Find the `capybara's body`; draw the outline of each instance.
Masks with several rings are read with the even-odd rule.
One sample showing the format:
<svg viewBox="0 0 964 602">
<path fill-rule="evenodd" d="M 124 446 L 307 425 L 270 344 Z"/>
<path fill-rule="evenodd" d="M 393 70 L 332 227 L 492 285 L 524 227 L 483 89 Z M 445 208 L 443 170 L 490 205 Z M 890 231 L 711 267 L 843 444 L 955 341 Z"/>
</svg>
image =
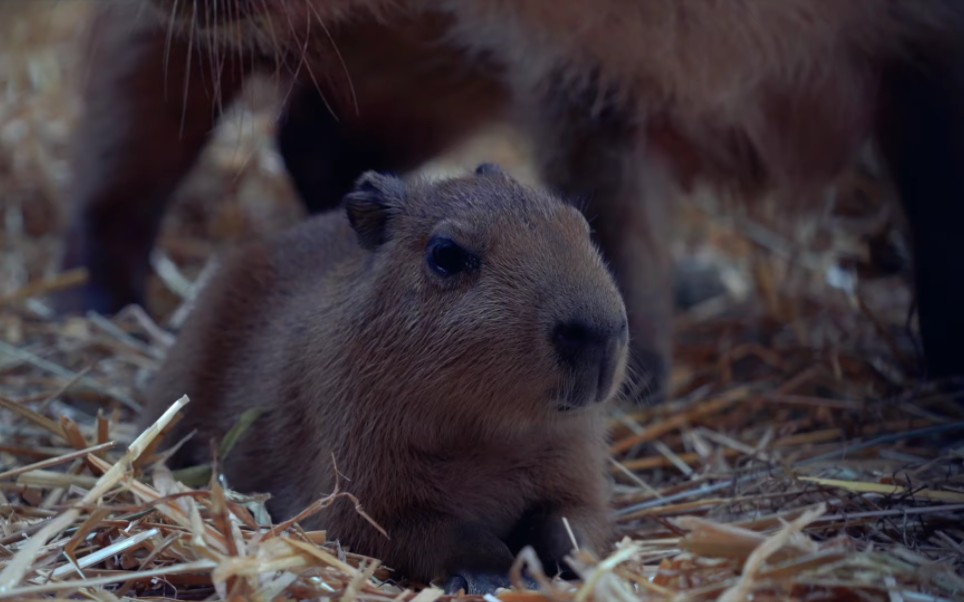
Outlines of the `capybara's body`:
<svg viewBox="0 0 964 602">
<path fill-rule="evenodd" d="M 260 406 L 264 411 L 222 464 L 229 484 L 236 489 L 271 493 L 269 508 L 277 520 L 292 516 L 334 489 L 340 472 L 340 489 L 356 496 L 369 516 L 389 533 L 386 539 L 344 499 L 308 521 L 353 550 L 377 557 L 416 580 L 463 577 L 472 590 L 473 575 L 491 573 L 505 579 L 515 551 L 532 544 L 552 569 L 572 547 L 561 518 L 569 519 L 581 546 L 602 554 L 610 536 L 607 502 L 605 406 L 621 381 L 626 361 L 627 329 L 623 302 L 589 237 L 587 224 L 576 210 L 547 195 L 520 186 L 489 165 L 474 176 L 432 184 L 403 182 L 387 176 L 368 175 L 346 199 L 346 209 L 315 217 L 273 241 L 248 244 L 228 259 L 204 291 L 154 382 L 145 419 L 152 420 L 182 393 L 192 398 L 171 442 L 196 429 L 196 433 L 174 457 L 174 465 L 210 462 L 211 440 L 218 442 L 246 410 Z"/>
<path fill-rule="evenodd" d="M 336 198 L 364 168 L 407 170 L 441 152 L 486 121 L 507 112 L 532 134 L 542 179 L 565 198 L 581 200 L 628 304 L 636 375 L 658 382 L 666 364 L 670 340 L 669 203 L 676 188 L 700 179 L 753 195 L 771 189 L 789 203 L 824 197 L 820 193 L 870 139 L 877 141 L 908 215 L 916 260 L 916 284 L 924 348 L 932 376 L 964 373 L 957 347 L 964 333 L 964 264 L 956 259 L 962 254 L 964 127 L 964 10 L 956 0 L 801 0 L 667 1 L 493 0 L 482 2 L 434 0 L 336 2 L 332 0 L 191 2 L 152 0 L 164 22 L 153 29 L 157 50 L 136 60 L 139 75 L 163 82 L 163 45 L 170 30 L 174 80 L 185 95 L 171 95 L 166 104 L 198 119 L 178 145 L 165 137 L 159 145 L 186 166 L 196 154 L 216 113 L 209 91 L 221 102 L 229 100 L 246 75 L 260 64 L 278 67 L 279 79 L 295 83 L 279 133 L 280 147 L 299 190 L 313 209 L 324 209 L 324 199 Z M 78 218 L 72 262 L 86 264 L 93 274 L 85 303 L 109 310 L 141 298 L 147 255 L 172 176 L 159 168 L 142 170 L 125 180 L 109 175 L 77 191 Z M 119 149 L 159 144 L 138 121 L 152 113 L 143 90 L 114 75 L 91 90 L 92 106 L 131 103 L 123 138 L 106 137 Z M 115 112 L 102 124 L 93 114 L 81 147 L 102 146 L 96 132 L 119 128 Z M 131 222 L 154 225 L 150 235 L 127 241 L 104 224 L 127 230 Z M 118 167 L 116 159 L 93 153 L 100 175 Z M 120 70 L 103 61 L 98 69 L 115 74 Z M 126 245 L 137 253 L 106 252 Z"/>
</svg>

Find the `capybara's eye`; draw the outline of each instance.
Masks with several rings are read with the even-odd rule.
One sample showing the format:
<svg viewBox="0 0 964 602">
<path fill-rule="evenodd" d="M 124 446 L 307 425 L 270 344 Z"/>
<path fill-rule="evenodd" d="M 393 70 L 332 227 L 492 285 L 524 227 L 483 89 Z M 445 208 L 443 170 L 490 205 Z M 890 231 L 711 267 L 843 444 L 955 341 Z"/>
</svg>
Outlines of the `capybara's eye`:
<svg viewBox="0 0 964 602">
<path fill-rule="evenodd" d="M 450 239 L 442 237 L 435 237 L 429 242 L 427 260 L 429 267 L 437 274 L 443 277 L 449 277 L 463 272 L 472 271 L 479 267 L 479 258 Z"/>
</svg>

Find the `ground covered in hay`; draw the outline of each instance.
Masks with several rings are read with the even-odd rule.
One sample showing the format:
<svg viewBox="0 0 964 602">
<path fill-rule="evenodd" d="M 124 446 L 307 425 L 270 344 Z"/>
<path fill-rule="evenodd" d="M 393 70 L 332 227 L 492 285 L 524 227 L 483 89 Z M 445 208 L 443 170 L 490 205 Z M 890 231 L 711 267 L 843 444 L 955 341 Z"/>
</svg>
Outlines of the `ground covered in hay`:
<svg viewBox="0 0 964 602">
<path fill-rule="evenodd" d="M 857 166 L 814 212 L 791 220 L 771 201 L 749 211 L 697 193 L 682 204 L 677 256 L 689 287 L 678 292 L 689 303 L 677 316 L 678 340 L 671 401 L 614 419 L 613 464 L 621 541 L 603 558 L 581 557 L 581 582 L 540 581 L 540 592 L 503 592 L 504 600 L 717 600 L 823 599 L 913 601 L 964 599 L 964 410 L 919 383 L 900 222 L 887 202 L 887 187 L 865 166 Z M 42 297 L 49 290 L 74 285 L 83 274 L 58 274 L 56 263 L 69 191 L 68 139 L 80 107 L 76 88 L 82 78 L 78 37 L 91 4 L 6 1 L 0 13 L 0 599 L 117 598 L 436 600 L 442 592 L 393 581 L 390 568 L 326 541 L 324 533 L 303 531 L 295 524 L 271 525 L 258 497 L 243 497 L 212 482 L 188 488 L 151 460 L 155 429 L 137 433 L 138 389 L 159 365 L 209 256 L 253 232 L 276 231 L 302 216 L 270 143 L 273 91 L 254 88 L 225 122 L 189 183 L 181 188 L 154 262 L 156 273 L 149 311 L 133 308 L 110 320 L 96 315 L 56 318 Z M 491 158 L 523 168 L 524 154 L 513 137 L 499 132 L 450 158 L 450 166 Z M 324 513 L 325 499 L 306 511 Z"/>
</svg>

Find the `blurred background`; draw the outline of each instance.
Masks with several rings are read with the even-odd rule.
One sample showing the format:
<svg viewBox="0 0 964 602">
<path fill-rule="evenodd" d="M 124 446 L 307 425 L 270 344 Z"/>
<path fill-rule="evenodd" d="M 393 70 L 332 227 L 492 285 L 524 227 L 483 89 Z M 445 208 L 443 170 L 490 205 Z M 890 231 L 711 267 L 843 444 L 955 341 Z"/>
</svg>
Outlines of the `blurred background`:
<svg viewBox="0 0 964 602">
<path fill-rule="evenodd" d="M 916 369 L 906 281 L 909 268 L 900 217 L 890 202 L 887 183 L 875 175 L 873 158 L 868 152 L 866 160 L 843 176 L 834 191 L 810 204 L 809 214 L 792 214 L 771 198 L 755 204 L 719 198 L 699 190 L 679 200 L 675 254 L 679 273 L 676 294 L 679 307 L 676 388 L 681 392 L 721 377 L 718 358 L 733 353 L 767 365 L 759 350 L 806 349 L 811 362 L 826 362 L 835 354 L 855 358 L 873 373 L 867 393 L 883 394 L 887 387 L 900 386 Z M 57 275 L 70 174 L 71 131 L 80 115 L 79 87 L 85 75 L 82 39 L 93 1 L 5 0 L 0 6 L 0 287 L 8 341 L 24 337 L 23 324 L 55 318 L 41 297 L 22 294 Z M 304 217 L 274 146 L 273 131 L 279 94 L 270 81 L 255 79 L 224 118 L 191 177 L 178 190 L 153 262 L 156 274 L 151 285 L 149 311 L 165 326 L 191 292 L 191 285 L 213 253 L 254 233 L 278 231 Z M 497 126 L 423 170 L 437 174 L 468 168 L 482 160 L 500 162 L 525 180 L 533 180 L 524 139 L 507 126 Z"/>
</svg>

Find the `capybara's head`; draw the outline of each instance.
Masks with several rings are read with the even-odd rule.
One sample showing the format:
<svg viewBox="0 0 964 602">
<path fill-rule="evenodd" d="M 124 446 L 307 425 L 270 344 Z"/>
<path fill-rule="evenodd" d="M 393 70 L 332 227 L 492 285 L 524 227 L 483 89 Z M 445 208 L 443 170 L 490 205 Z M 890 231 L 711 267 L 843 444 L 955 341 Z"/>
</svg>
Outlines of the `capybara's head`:
<svg viewBox="0 0 964 602">
<path fill-rule="evenodd" d="M 399 396 L 414 395 L 445 405 L 444 412 L 502 416 L 505 420 L 543 419 L 598 404 L 613 396 L 625 375 L 628 335 L 624 303 L 590 236 L 589 224 L 577 209 L 542 191 L 520 185 L 494 165 L 484 163 L 471 176 L 436 182 L 410 182 L 370 172 L 362 176 L 345 200 L 346 212 L 361 245 L 369 254 L 365 270 L 370 279 L 365 301 L 373 303 L 371 324 L 377 323 L 380 351 L 371 350 L 369 370 L 393 373 Z"/>
</svg>

